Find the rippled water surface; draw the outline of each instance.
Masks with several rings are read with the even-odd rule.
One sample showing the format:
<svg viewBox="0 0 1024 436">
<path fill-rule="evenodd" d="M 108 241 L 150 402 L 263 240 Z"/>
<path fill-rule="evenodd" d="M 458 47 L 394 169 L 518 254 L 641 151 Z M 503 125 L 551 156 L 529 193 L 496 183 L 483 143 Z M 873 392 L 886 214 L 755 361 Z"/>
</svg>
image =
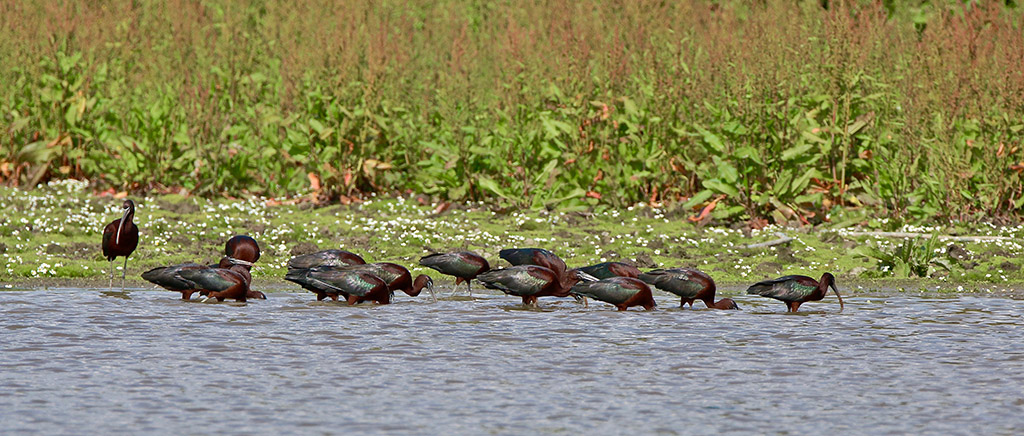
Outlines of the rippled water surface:
<svg viewBox="0 0 1024 436">
<path fill-rule="evenodd" d="M 85 434 L 116 433 L 205 434 L 358 433 L 477 434 L 596 433 L 689 434 L 728 433 L 871 434 L 1024 434 L 1024 301 L 995 298 L 849 298 L 842 314 L 833 297 L 803 306 L 808 312 L 785 315 L 782 303 L 741 295 L 739 312 L 677 309 L 677 300 L 659 296 L 660 310 L 619 313 L 598 302 L 585 309 L 571 300 L 541 299 L 541 310 L 524 310 L 515 298 L 493 295 L 432 301 L 398 296 L 395 305 L 347 307 L 336 303 L 316 303 L 310 293 L 271 293 L 268 300 L 246 304 L 182 302 L 172 292 L 71 290 L 0 291 L 0 434 Z"/>
</svg>

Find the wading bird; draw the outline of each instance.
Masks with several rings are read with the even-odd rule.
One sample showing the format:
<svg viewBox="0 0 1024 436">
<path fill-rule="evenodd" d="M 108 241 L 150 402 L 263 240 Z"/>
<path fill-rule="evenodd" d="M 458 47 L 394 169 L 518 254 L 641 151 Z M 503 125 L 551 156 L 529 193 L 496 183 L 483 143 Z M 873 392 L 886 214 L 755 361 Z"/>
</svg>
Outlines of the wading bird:
<svg viewBox="0 0 1024 436">
<path fill-rule="evenodd" d="M 680 308 L 688 304 L 692 307 L 695 300 L 702 300 L 708 308 L 719 309 L 739 309 L 737 304 L 730 298 L 724 298 L 718 302 L 714 301 L 716 289 L 716 285 L 711 277 L 701 271 L 690 268 L 674 268 L 670 269 L 657 269 L 639 275 L 639 279 L 661 290 L 680 296 Z"/>
<path fill-rule="evenodd" d="M 623 262 L 606 262 L 579 268 L 579 270 L 591 275 L 598 279 L 604 279 L 614 277 L 623 277 L 638 278 L 641 272 L 637 267 Z"/>
<path fill-rule="evenodd" d="M 374 274 L 383 279 L 388 283 L 388 288 L 393 291 L 399 290 L 412 297 L 418 296 L 423 289 L 427 289 L 435 302 L 436 300 L 432 288 L 434 283 L 429 276 L 421 274 L 414 279 L 408 269 L 403 266 L 394 263 L 384 262 L 378 262 L 355 267 L 357 268 L 362 267 L 369 268 Z"/>
<path fill-rule="evenodd" d="M 625 311 L 628 307 L 641 306 L 646 310 L 651 310 L 656 306 L 651 289 L 646 283 L 635 278 L 615 276 L 597 281 L 586 281 L 578 283 L 571 288 L 571 293 L 583 297 L 588 297 L 609 303 L 617 307 L 619 311 Z"/>
<path fill-rule="evenodd" d="M 228 240 L 225 244 L 225 255 L 234 259 L 242 260 L 248 262 L 250 267 L 260 258 L 261 251 L 257 242 L 254 238 L 246 235 L 235 235 Z"/>
<path fill-rule="evenodd" d="M 569 296 L 573 286 L 581 279 L 577 270 L 573 270 L 567 274 L 560 276 L 550 269 L 545 267 L 533 265 L 520 265 L 507 268 L 491 270 L 477 275 L 477 279 L 483 283 L 487 288 L 496 289 L 510 295 L 520 296 L 524 305 L 531 305 L 536 307 L 538 297 L 545 296 L 565 297 Z"/>
<path fill-rule="evenodd" d="M 386 262 L 358 265 L 349 265 L 333 267 L 317 267 L 316 269 L 323 271 L 334 270 L 367 272 L 383 279 L 391 291 L 399 290 L 412 297 L 418 296 L 423 289 L 427 289 L 436 303 L 436 298 L 432 289 L 433 283 L 430 277 L 422 274 L 413 279 L 408 269 L 398 264 Z M 296 278 L 304 275 L 309 269 L 289 269 L 288 274 Z M 318 299 L 324 299 L 326 295 L 321 296 L 318 292 Z"/>
<path fill-rule="evenodd" d="M 527 265 L 532 265 L 541 266 L 552 270 L 560 277 L 566 274 L 567 268 L 566 263 L 559 257 L 550 251 L 539 248 L 512 248 L 510 249 L 504 249 L 499 252 L 499 257 L 507 261 L 514 266 Z"/>
<path fill-rule="evenodd" d="M 394 293 L 389 289 L 385 280 L 360 267 L 320 267 L 308 269 L 293 269 L 288 272 L 285 279 L 299 284 L 317 295 L 317 301 L 322 300 L 329 296 L 333 300 L 337 301 L 341 295 L 351 306 L 364 301 L 373 301 L 379 304 L 389 304 Z"/>
<path fill-rule="evenodd" d="M 491 269 L 486 259 L 472 252 L 464 251 L 466 252 L 442 253 L 437 253 L 426 256 L 420 259 L 419 264 L 431 268 L 444 274 L 456 277 L 455 285 L 457 286 L 463 282 L 467 282 L 467 290 L 472 297 L 470 281 L 482 273 Z"/>
<path fill-rule="evenodd" d="M 845 304 L 835 285 L 835 277 L 827 272 L 822 275 L 820 280 L 816 281 L 810 277 L 798 275 L 792 275 L 759 282 L 747 288 L 747 294 L 753 294 L 773 298 L 786 303 L 789 312 L 796 312 L 802 303 L 809 301 L 815 301 L 822 300 L 830 286 L 835 293 L 840 303 L 842 312 Z"/>
<path fill-rule="evenodd" d="M 222 301 L 228 298 L 243 302 L 247 301 L 250 291 L 251 276 L 249 270 L 250 266 L 230 263 L 233 261 L 224 258 L 220 265 L 229 265 L 228 268 L 217 268 L 183 269 L 177 272 L 181 279 L 193 283 L 195 288 L 203 294 L 204 290 L 208 294 L 203 301 L 213 298 Z"/>
<path fill-rule="evenodd" d="M 123 291 L 128 258 L 137 248 L 139 237 L 139 229 L 133 221 L 136 206 L 132 200 L 126 199 L 122 205 L 123 213 L 122 217 L 108 224 L 104 229 L 102 239 L 102 252 L 110 263 L 110 281 L 109 285 L 111 289 L 114 272 L 113 265 L 115 258 L 121 256 L 125 258 L 124 267 L 122 274 L 122 291 Z"/>
<path fill-rule="evenodd" d="M 330 249 L 314 253 L 296 256 L 291 258 L 288 262 L 288 269 L 306 269 L 324 266 L 338 266 L 364 264 L 366 263 L 362 257 L 354 253 L 345 250 L 335 249 Z"/>
<path fill-rule="evenodd" d="M 219 264 L 209 266 L 195 263 L 188 263 L 155 268 L 143 273 L 142 277 L 146 280 L 172 291 L 181 292 L 183 300 L 189 300 L 193 293 L 198 292 L 205 296 L 210 294 L 210 290 L 204 288 L 195 282 L 186 278 L 181 272 L 188 270 L 198 270 L 219 268 L 229 270 L 234 266 L 244 267 L 248 272 L 253 263 L 247 261 L 230 257 L 223 257 Z M 246 299 L 267 299 L 264 293 L 247 288 Z M 251 286 L 251 274 L 248 280 L 247 286 Z"/>
</svg>

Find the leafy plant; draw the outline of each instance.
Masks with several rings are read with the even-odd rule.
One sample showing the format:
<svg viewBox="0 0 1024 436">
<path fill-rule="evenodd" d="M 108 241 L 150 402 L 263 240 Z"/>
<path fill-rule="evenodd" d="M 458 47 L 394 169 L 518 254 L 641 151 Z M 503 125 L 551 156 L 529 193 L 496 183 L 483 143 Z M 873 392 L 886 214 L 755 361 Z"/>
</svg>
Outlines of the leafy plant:
<svg viewBox="0 0 1024 436">
<path fill-rule="evenodd" d="M 884 250 L 878 247 L 865 245 L 857 248 L 856 256 L 869 258 L 877 260 L 878 271 L 885 275 L 893 275 L 899 277 L 928 277 L 939 269 L 949 272 L 952 268 L 946 258 L 935 250 L 940 245 L 937 235 L 933 235 L 928 241 L 922 244 L 920 238 L 905 238 L 902 243 L 893 246 L 891 250 Z"/>
</svg>

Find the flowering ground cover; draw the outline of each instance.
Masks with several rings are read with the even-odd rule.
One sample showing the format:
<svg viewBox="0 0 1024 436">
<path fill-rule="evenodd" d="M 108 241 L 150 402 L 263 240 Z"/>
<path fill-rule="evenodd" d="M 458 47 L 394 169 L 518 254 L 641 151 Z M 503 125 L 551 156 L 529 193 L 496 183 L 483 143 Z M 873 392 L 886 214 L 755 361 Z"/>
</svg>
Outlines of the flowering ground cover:
<svg viewBox="0 0 1024 436">
<path fill-rule="evenodd" d="M 473 250 L 501 266 L 497 254 L 501 248 L 534 246 L 552 249 L 574 267 L 614 260 L 633 262 L 642 268 L 689 266 L 707 271 L 721 285 L 741 286 L 766 278 L 789 274 L 819 275 L 827 270 L 835 273 L 840 284 L 862 289 L 876 288 L 918 290 L 1014 292 L 1024 286 L 1020 257 L 1024 249 L 1019 242 L 1024 226 L 976 225 L 970 228 L 902 226 L 899 231 L 926 234 L 980 236 L 979 240 L 945 240 L 938 237 L 898 238 L 870 232 L 886 220 L 865 220 L 851 225 L 849 220 L 796 228 L 766 227 L 762 229 L 691 222 L 691 210 L 664 210 L 643 204 L 599 211 L 497 210 L 477 203 L 435 203 L 427 196 L 375 197 L 353 204 L 314 205 L 301 197 L 289 198 L 206 199 L 192 196 L 162 195 L 134 198 L 138 205 L 135 221 L 140 227 L 140 245 L 128 262 L 128 284 L 132 287 L 151 286 L 138 275 L 153 267 L 192 261 L 213 262 L 222 254 L 224 241 L 233 234 L 250 234 L 258 240 L 264 252 L 254 273 L 258 287 L 270 290 L 294 288 L 282 279 L 290 256 L 330 248 L 342 248 L 359 253 L 371 261 L 392 261 L 409 266 L 415 273 L 436 274 L 417 265 L 418 258 L 433 251 Z M 99 252 L 102 226 L 120 216 L 120 198 L 96 195 L 85 182 L 66 180 L 27 190 L 0 188 L 0 206 L 6 213 L 0 220 L 0 282 L 9 287 L 106 286 L 110 265 Z M 778 240 L 781 234 L 794 239 L 786 243 L 752 248 L 746 246 Z M 113 263 L 119 276 L 122 261 Z M 447 278 L 436 276 L 438 283 L 448 283 Z"/>
</svg>

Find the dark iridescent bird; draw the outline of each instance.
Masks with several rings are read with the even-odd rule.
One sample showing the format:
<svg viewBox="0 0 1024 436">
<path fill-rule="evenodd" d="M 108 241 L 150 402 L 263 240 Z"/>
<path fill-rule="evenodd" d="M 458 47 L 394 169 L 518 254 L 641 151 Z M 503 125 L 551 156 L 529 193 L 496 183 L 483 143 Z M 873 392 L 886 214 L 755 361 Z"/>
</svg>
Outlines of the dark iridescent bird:
<svg viewBox="0 0 1024 436">
<path fill-rule="evenodd" d="M 467 282 L 467 290 L 472 297 L 470 281 L 475 278 L 480 274 L 490 269 L 489 263 L 482 257 L 473 252 L 463 251 L 465 252 L 443 253 L 437 253 L 426 256 L 420 259 L 419 264 L 431 268 L 444 274 L 456 277 L 455 285 L 457 286 L 463 282 Z"/>
<path fill-rule="evenodd" d="M 730 298 L 724 298 L 718 302 L 714 301 L 716 289 L 716 285 L 711 277 L 699 270 L 690 268 L 674 268 L 670 269 L 658 269 L 645 273 L 640 274 L 639 279 L 659 289 L 681 297 L 680 308 L 688 304 L 692 307 L 695 300 L 702 300 L 708 308 L 717 309 L 739 309 L 738 305 Z"/>
<path fill-rule="evenodd" d="M 227 299 L 234 299 L 241 302 L 245 302 L 249 296 L 250 290 L 251 277 L 248 266 L 239 264 L 233 264 L 228 268 L 216 268 L 182 269 L 177 273 L 181 278 L 194 284 L 195 288 L 201 292 L 205 291 L 208 295 L 203 301 L 214 298 L 220 301 Z M 221 266 L 231 262 L 230 260 L 222 259 Z"/>
<path fill-rule="evenodd" d="M 136 206 L 132 200 L 126 199 L 122 205 L 123 212 L 122 217 L 110 223 L 104 228 L 102 238 L 102 252 L 110 263 L 110 285 L 112 289 L 113 272 L 113 261 L 119 256 L 125 258 L 124 267 L 122 275 L 122 291 L 124 287 L 124 283 L 128 258 L 137 247 L 139 239 L 139 229 L 133 221 Z"/>
<path fill-rule="evenodd" d="M 223 257 L 218 265 L 205 265 L 194 263 L 190 263 L 154 268 L 142 274 L 144 279 L 172 291 L 181 292 L 183 300 L 189 300 L 196 291 L 205 296 L 210 294 L 210 290 L 187 278 L 183 271 L 192 270 L 198 270 L 219 268 L 229 270 L 234 266 L 244 268 L 247 273 L 253 264 L 243 260 Z M 246 299 L 267 299 L 264 293 L 247 288 L 251 283 L 251 275 L 247 275 L 247 284 Z"/>
<path fill-rule="evenodd" d="M 578 271 L 574 270 L 567 274 L 560 276 L 550 269 L 545 267 L 533 265 L 521 265 L 492 270 L 479 274 L 476 278 L 488 288 L 500 290 L 506 294 L 520 296 L 524 305 L 531 305 L 536 306 L 538 297 L 545 296 L 565 297 L 570 296 L 571 289 L 580 279 Z"/>
<path fill-rule="evenodd" d="M 432 288 L 433 284 L 432 279 L 426 275 L 418 275 L 414 280 L 408 269 L 403 266 L 394 263 L 386 262 L 379 262 L 370 264 L 356 265 L 352 265 L 333 267 L 317 267 L 323 270 L 330 268 L 351 271 L 363 271 L 368 272 L 381 278 L 388 284 L 388 288 L 392 291 L 401 291 L 412 297 L 418 296 L 423 289 L 427 289 L 436 302 Z M 300 269 L 291 269 L 288 273 L 299 273 Z"/>
<path fill-rule="evenodd" d="M 225 244 L 225 258 L 221 259 L 220 263 L 208 266 L 196 263 L 190 263 L 154 268 L 142 274 L 142 278 L 169 290 L 182 293 L 182 300 L 189 300 L 193 293 L 198 292 L 206 296 L 210 291 L 200 290 L 195 283 L 181 277 L 180 272 L 186 270 L 209 268 L 222 268 L 229 269 L 233 265 L 245 266 L 249 271 L 260 256 L 260 250 L 257 242 L 249 236 L 239 235 L 231 238 Z M 247 299 L 267 299 L 264 293 L 250 289 L 247 294 Z"/>
<path fill-rule="evenodd" d="M 306 269 L 324 266 L 337 266 L 363 264 L 366 263 L 362 257 L 354 253 L 345 250 L 335 249 L 330 249 L 314 253 L 296 256 L 291 258 L 288 262 L 288 269 Z"/>
<path fill-rule="evenodd" d="M 393 291 L 400 290 L 410 296 L 415 297 L 419 295 L 423 289 L 427 289 L 435 301 L 436 301 L 432 288 L 434 283 L 429 276 L 421 274 L 414 279 L 408 269 L 403 266 L 394 263 L 384 262 L 378 262 L 361 266 L 369 268 L 373 273 L 387 282 L 389 289 Z"/>
<path fill-rule="evenodd" d="M 638 278 L 641 272 L 637 267 L 623 262 L 605 262 L 594 265 L 579 268 L 578 269 L 599 279 L 604 279 L 614 277 L 625 277 Z"/>
<path fill-rule="evenodd" d="M 835 285 L 835 277 L 827 272 L 822 275 L 820 280 L 816 281 L 810 277 L 799 275 L 792 275 L 759 282 L 747 288 L 747 294 L 754 294 L 772 298 L 785 302 L 789 312 L 796 312 L 803 302 L 822 300 L 830 287 L 835 293 L 841 305 L 841 312 L 844 307 L 844 302 Z"/>
<path fill-rule="evenodd" d="M 233 264 L 245 266 L 250 273 L 252 268 L 259 259 L 262 253 L 256 240 L 248 235 L 235 235 L 228 240 L 225 244 L 225 254 L 231 260 Z M 266 295 L 259 291 L 251 290 L 251 282 L 247 297 L 251 299 L 266 299 Z M 202 291 L 200 295 L 206 295 Z"/>
<path fill-rule="evenodd" d="M 561 277 L 566 273 L 567 269 L 566 263 L 559 257 L 550 251 L 542 248 L 512 248 L 510 249 L 504 249 L 499 252 L 499 257 L 507 261 L 514 266 L 527 265 L 533 265 L 545 267 L 552 270 Z"/>
<path fill-rule="evenodd" d="M 251 267 L 259 259 L 261 254 L 259 246 L 255 239 L 246 235 L 236 235 L 228 239 L 225 245 L 225 256 L 249 262 Z"/>
<path fill-rule="evenodd" d="M 389 289 L 385 280 L 361 267 L 319 267 L 310 269 L 292 269 L 286 274 L 285 279 L 299 284 L 304 288 L 316 294 L 318 301 L 329 297 L 336 301 L 342 296 L 350 306 L 365 301 L 373 301 L 379 304 L 389 304 L 394 293 Z"/>
<path fill-rule="evenodd" d="M 609 303 L 617 307 L 619 311 L 625 311 L 628 307 L 641 306 L 646 310 L 652 310 L 656 305 L 652 291 L 646 283 L 635 278 L 615 276 L 596 281 L 584 281 L 572 286 L 571 293 L 583 297 L 588 297 Z"/>
</svg>

